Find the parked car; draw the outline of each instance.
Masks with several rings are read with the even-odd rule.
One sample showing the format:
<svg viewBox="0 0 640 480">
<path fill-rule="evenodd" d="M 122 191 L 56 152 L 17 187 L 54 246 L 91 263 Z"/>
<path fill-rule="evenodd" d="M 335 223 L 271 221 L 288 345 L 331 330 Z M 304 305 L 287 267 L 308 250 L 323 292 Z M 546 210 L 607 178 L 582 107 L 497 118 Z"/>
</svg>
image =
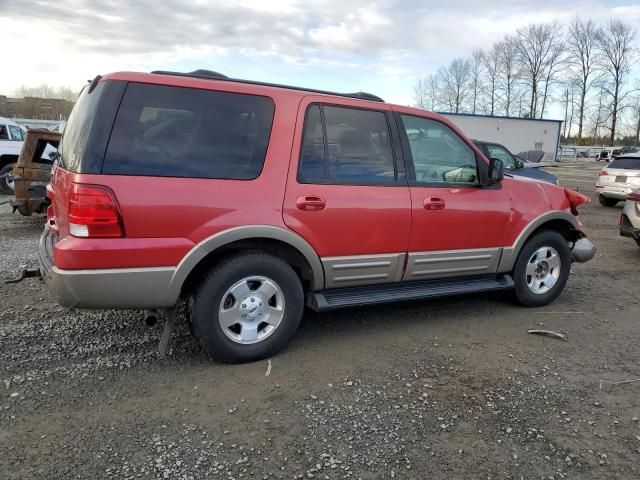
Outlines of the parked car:
<svg viewBox="0 0 640 480">
<path fill-rule="evenodd" d="M 233 79 L 205 71 L 189 73 L 115 73 L 94 79 L 82 92 L 67 123 L 48 193 L 52 203 L 39 248 L 41 274 L 62 305 L 83 308 L 173 309 L 180 298 L 186 298 L 194 334 L 210 358 L 229 362 L 250 361 L 276 354 L 290 339 L 300 324 L 305 305 L 317 311 L 463 293 L 512 290 L 522 306 L 547 306 L 559 296 L 567 282 L 572 261 L 589 261 L 595 252 L 578 217 L 577 207 L 589 201 L 585 195 L 553 185 L 503 176 L 502 161 L 486 159 L 467 137 L 445 117 L 418 109 L 388 104 L 371 94 L 342 94 Z"/>
<path fill-rule="evenodd" d="M 621 155 L 614 159 L 600 171 L 595 187 L 599 194 L 599 201 L 602 206 L 613 207 L 620 201 L 624 201 L 631 192 L 640 187 L 640 153 L 630 153 L 632 154 Z"/>
<path fill-rule="evenodd" d="M 504 146 L 496 143 L 477 140 L 473 140 L 474 143 L 488 159 L 492 157 L 500 159 L 503 163 L 505 168 L 509 174 L 541 180 L 557 185 L 559 184 L 557 177 L 540 169 L 540 164 L 525 161 L 518 156 L 513 154 Z"/>
<path fill-rule="evenodd" d="M 629 154 L 636 153 L 640 152 L 640 147 L 632 146 L 625 146 L 618 150 L 619 151 L 618 155 L 624 155 Z"/>
<path fill-rule="evenodd" d="M 60 133 L 42 129 L 32 129 L 27 132 L 20 155 L 12 171 L 12 178 L 14 190 L 14 194 L 11 204 L 14 210 L 25 216 L 29 216 L 35 213 L 44 213 L 48 201 L 46 195 L 46 186 L 50 180 L 53 163 L 56 157 L 61 135 Z"/>
<path fill-rule="evenodd" d="M 0 193 L 9 194 L 13 194 L 14 190 L 14 185 L 11 173 L 20 153 L 26 133 L 26 129 L 13 121 L 4 117 L 0 117 Z"/>
<path fill-rule="evenodd" d="M 630 193 L 626 199 L 623 211 L 619 222 L 620 234 L 622 236 L 631 238 L 635 240 L 638 246 L 640 246 L 640 188 Z"/>
</svg>

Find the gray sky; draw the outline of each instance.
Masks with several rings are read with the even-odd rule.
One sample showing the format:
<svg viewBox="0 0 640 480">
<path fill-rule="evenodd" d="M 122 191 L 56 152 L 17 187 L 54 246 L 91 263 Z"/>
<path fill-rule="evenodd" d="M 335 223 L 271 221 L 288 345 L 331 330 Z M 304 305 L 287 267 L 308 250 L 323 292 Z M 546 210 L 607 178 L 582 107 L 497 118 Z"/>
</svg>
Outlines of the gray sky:
<svg viewBox="0 0 640 480">
<path fill-rule="evenodd" d="M 240 1 L 236 0 L 179 2 L 171 0 L 108 1 L 94 0 L 0 0 L 0 39 L 5 46 L 0 77 L 0 93 L 12 94 L 19 85 L 35 86 L 42 83 L 79 89 L 86 80 L 100 73 L 122 70 L 149 71 L 155 69 L 189 70 L 205 67 L 235 77 L 343 91 L 365 90 L 377 94 L 392 102 L 403 104 L 412 103 L 412 86 L 415 79 L 435 70 L 455 57 L 469 54 L 474 47 L 487 47 L 504 35 L 527 23 L 557 20 L 565 24 L 576 14 L 599 21 L 617 17 L 640 27 L 640 1 L 573 0 L 503 1 L 492 0 L 454 1 L 390 1 L 332 0 L 310 1 L 284 0 Z"/>
</svg>

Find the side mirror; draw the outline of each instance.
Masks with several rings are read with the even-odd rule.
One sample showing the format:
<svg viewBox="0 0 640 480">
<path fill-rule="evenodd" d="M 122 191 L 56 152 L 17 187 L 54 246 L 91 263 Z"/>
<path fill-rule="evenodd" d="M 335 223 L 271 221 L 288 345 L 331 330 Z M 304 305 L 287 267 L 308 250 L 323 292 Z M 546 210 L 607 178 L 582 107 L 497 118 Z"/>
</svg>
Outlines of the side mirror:
<svg viewBox="0 0 640 480">
<path fill-rule="evenodd" d="M 492 157 L 489 162 L 489 166 L 487 176 L 487 184 L 492 185 L 498 183 L 502 181 L 504 177 L 504 165 L 502 161 L 498 158 Z"/>
<path fill-rule="evenodd" d="M 524 168 L 524 162 L 521 160 L 520 159 L 516 159 L 516 169 L 520 169 Z"/>
</svg>

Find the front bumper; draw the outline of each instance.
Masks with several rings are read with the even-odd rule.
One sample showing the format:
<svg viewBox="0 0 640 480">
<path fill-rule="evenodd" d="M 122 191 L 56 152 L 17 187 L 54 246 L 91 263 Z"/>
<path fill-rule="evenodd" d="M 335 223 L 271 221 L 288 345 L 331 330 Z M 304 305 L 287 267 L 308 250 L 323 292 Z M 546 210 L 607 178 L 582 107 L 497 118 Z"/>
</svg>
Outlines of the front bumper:
<svg viewBox="0 0 640 480">
<path fill-rule="evenodd" d="M 586 262 L 590 260 L 594 257 L 596 252 L 596 248 L 590 240 L 585 237 L 582 237 L 575 242 L 571 251 L 571 256 L 573 261 L 580 263 Z"/>
<path fill-rule="evenodd" d="M 178 299 L 179 293 L 169 288 L 175 271 L 176 267 L 131 268 L 83 270 L 61 270 L 53 264 L 53 248 L 55 244 L 55 236 L 46 226 L 39 243 L 39 267 L 43 279 L 60 304 L 67 307 L 88 308 L 107 308 L 130 309 L 161 308 L 174 306 Z"/>
</svg>

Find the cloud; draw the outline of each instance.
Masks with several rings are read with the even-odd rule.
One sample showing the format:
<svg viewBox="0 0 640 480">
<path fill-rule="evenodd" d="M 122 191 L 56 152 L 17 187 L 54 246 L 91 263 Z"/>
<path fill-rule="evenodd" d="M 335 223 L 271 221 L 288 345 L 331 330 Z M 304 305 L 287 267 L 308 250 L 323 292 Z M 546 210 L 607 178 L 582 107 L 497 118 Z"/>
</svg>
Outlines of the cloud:
<svg viewBox="0 0 640 480">
<path fill-rule="evenodd" d="M 248 1 L 244 0 L 205 1 L 145 0 L 58 0 L 52 1 L 0 0 L 0 41 L 14 45 L 14 54 L 10 56 L 11 75 L 0 75 L 0 91 L 25 83 L 75 84 L 96 73 L 125 69 L 141 70 L 189 65 L 193 68 L 219 63 L 231 66 L 269 59 L 272 63 L 299 69 L 315 69 L 320 74 L 335 74 L 345 70 L 364 70 L 366 75 L 415 78 L 435 69 L 455 56 L 467 55 L 474 47 L 487 47 L 506 33 L 530 22 L 559 19 L 564 22 L 577 13 L 600 20 L 613 16 L 640 23 L 640 6 L 635 3 L 587 0 L 567 0 L 561 4 L 555 0 L 505 2 L 496 0 L 420 1 L 319 0 L 312 2 L 297 0 Z"/>
</svg>

